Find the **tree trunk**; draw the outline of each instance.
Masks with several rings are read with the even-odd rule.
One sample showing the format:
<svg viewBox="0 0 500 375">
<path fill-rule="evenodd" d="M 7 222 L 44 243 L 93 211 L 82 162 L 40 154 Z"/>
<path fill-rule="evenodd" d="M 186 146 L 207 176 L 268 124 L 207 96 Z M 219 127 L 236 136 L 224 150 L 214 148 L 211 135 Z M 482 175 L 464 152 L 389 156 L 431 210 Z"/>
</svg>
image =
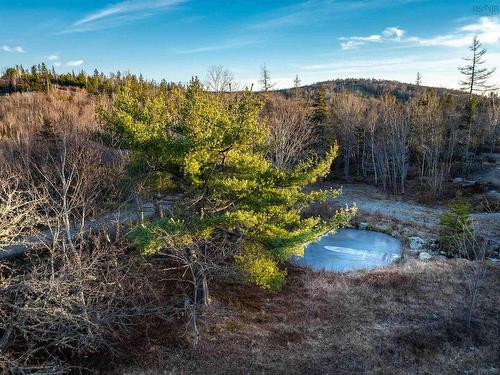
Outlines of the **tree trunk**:
<svg viewBox="0 0 500 375">
<path fill-rule="evenodd" d="M 195 279 L 194 281 L 195 285 L 194 290 L 194 303 L 197 305 L 208 305 L 208 285 L 206 277 L 202 269 L 197 271 L 199 272 L 195 271 L 194 274 Z"/>
</svg>

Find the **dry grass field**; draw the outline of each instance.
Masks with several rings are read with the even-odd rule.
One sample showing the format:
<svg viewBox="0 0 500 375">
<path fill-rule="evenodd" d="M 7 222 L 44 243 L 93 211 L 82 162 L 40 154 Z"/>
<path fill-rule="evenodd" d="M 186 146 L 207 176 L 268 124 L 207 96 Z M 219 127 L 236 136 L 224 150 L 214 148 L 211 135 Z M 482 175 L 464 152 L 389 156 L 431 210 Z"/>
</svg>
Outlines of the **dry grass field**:
<svg viewBox="0 0 500 375">
<path fill-rule="evenodd" d="M 282 293 L 270 294 L 258 288 L 236 284 L 219 284 L 212 292 L 212 304 L 204 311 L 201 326 L 201 340 L 196 348 L 190 347 L 189 326 L 157 327 L 129 342 L 130 347 L 122 349 L 131 356 L 118 373 L 137 374 L 379 374 L 496 374 L 499 370 L 499 325 L 500 303 L 498 292 L 500 281 L 498 266 L 489 268 L 471 330 L 465 330 L 466 300 L 466 287 L 463 281 L 461 260 L 439 260 L 428 262 L 411 261 L 388 269 L 340 274 L 315 273 L 295 268 L 289 269 L 289 279 Z"/>
</svg>

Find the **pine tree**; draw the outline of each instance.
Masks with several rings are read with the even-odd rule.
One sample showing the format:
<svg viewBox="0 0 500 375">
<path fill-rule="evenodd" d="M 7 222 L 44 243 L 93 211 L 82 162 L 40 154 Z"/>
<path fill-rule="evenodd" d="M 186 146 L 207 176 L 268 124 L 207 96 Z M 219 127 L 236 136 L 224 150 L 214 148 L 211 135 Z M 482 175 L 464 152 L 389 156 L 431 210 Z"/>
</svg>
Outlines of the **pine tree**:
<svg viewBox="0 0 500 375">
<path fill-rule="evenodd" d="M 313 116 L 314 121 L 319 124 L 323 123 L 327 118 L 329 114 L 328 106 L 326 98 L 326 92 L 324 87 L 320 86 L 318 90 L 314 101 L 313 106 L 314 111 Z"/>
<path fill-rule="evenodd" d="M 295 97 L 299 96 L 298 95 L 298 88 L 300 87 L 301 81 L 302 80 L 300 80 L 298 75 L 296 75 L 296 76 L 293 82 L 294 82 L 294 85 Z"/>
<path fill-rule="evenodd" d="M 268 91 L 273 87 L 275 86 L 275 83 L 272 83 L 271 80 L 270 73 L 265 64 L 261 67 L 261 78 L 259 81 L 261 84 L 262 90 L 267 92 Z"/>
<path fill-rule="evenodd" d="M 497 68 L 488 69 L 481 66 L 485 63 L 484 57 L 487 51 L 487 50 L 483 48 L 477 36 L 474 36 L 473 40 L 469 48 L 471 52 L 471 56 L 462 58 L 468 63 L 466 65 L 458 68 L 460 72 L 464 77 L 460 82 L 461 89 L 467 92 L 469 96 L 469 100 L 471 99 L 474 93 L 482 93 L 493 88 L 495 86 L 488 84 L 488 80 Z"/>
<path fill-rule="evenodd" d="M 463 197 L 459 195 L 449 204 L 449 210 L 441 215 L 440 222 L 440 247 L 443 253 L 450 257 L 458 255 L 458 244 L 464 240 L 466 240 L 471 231 L 470 205 Z"/>
<path fill-rule="evenodd" d="M 313 159 L 302 162 L 292 169 L 276 168 L 267 154 L 268 129 L 259 121 L 259 113 L 263 105 L 262 98 L 248 91 L 230 96 L 214 95 L 204 90 L 199 81 L 194 79 L 186 89 L 148 94 L 134 90 L 127 84 L 119 91 L 113 111 L 103 113 L 104 118 L 122 138 L 133 154 L 132 159 L 151 170 L 170 176 L 184 193 L 184 198 L 178 202 L 182 208 L 177 216 L 140 226 L 131 237 L 144 254 L 152 254 L 169 245 L 185 246 L 202 241 L 213 244 L 222 232 L 239 238 L 240 250 L 234 260 L 248 280 L 266 289 L 277 290 L 283 285 L 286 272 L 280 266 L 280 262 L 302 252 L 304 244 L 324 233 L 347 223 L 352 213 L 350 209 L 341 210 L 327 221 L 317 217 L 304 218 L 301 211 L 311 203 L 337 196 L 337 190 L 306 192 L 302 188 L 328 173 L 333 159 L 337 156 L 338 148 L 332 146 L 323 160 Z"/>
<path fill-rule="evenodd" d="M 417 72 L 416 82 L 416 86 L 419 87 L 421 86 L 422 77 L 420 73 L 421 72 Z"/>
<path fill-rule="evenodd" d="M 475 35 L 469 48 L 471 55 L 463 58 L 467 63 L 466 65 L 458 68 L 464 78 L 460 82 L 461 89 L 468 93 L 468 103 L 466 111 L 465 122 L 467 129 L 464 143 L 465 143 L 464 151 L 465 173 L 469 168 L 469 151 L 471 144 L 472 132 L 476 114 L 477 100 L 473 94 L 482 93 L 493 88 L 493 85 L 488 84 L 488 80 L 495 71 L 495 68 L 489 69 L 481 66 L 485 63 L 484 57 L 487 51 L 482 46 L 476 35 Z"/>
</svg>

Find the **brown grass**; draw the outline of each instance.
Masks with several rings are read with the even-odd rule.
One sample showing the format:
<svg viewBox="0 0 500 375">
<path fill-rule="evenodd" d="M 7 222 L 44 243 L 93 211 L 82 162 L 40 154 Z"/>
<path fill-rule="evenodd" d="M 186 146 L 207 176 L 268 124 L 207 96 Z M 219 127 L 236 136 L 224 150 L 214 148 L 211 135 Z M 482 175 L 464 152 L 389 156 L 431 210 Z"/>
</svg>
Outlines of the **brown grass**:
<svg viewBox="0 0 500 375">
<path fill-rule="evenodd" d="M 172 342 L 172 330 L 160 329 L 149 337 L 149 345 L 131 348 L 135 360 L 139 360 L 139 366 L 133 370 L 123 368 L 118 372 L 132 374 L 246 374 L 250 373 L 289 374 L 337 374 L 366 373 L 391 374 L 426 373 L 430 374 L 461 373 L 478 374 L 495 373 L 500 365 L 498 357 L 499 269 L 491 267 L 478 307 L 472 331 L 465 330 L 466 296 L 460 262 L 444 260 L 425 263 L 413 261 L 394 268 L 347 274 L 316 273 L 291 267 L 286 287 L 281 293 L 271 294 L 254 287 L 229 284 L 217 285 L 212 292 L 212 305 L 205 311 L 200 344 L 193 350 L 184 337 Z"/>
<path fill-rule="evenodd" d="M 74 92 L 58 91 L 52 91 L 48 93 L 14 94 L 0 97 L 0 141 L 10 140 L 19 143 L 28 143 L 33 135 L 37 134 L 44 128 L 52 128 L 58 133 L 68 134 L 96 130 L 98 126 L 95 113 L 96 101 L 94 96 L 83 91 Z"/>
</svg>

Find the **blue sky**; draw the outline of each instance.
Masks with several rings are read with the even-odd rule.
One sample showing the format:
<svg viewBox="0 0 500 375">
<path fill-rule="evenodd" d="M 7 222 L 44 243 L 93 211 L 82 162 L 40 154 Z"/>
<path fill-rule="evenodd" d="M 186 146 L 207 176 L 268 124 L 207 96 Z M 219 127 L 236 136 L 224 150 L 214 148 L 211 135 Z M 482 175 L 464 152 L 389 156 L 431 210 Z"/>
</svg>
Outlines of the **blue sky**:
<svg viewBox="0 0 500 375">
<path fill-rule="evenodd" d="M 194 74 L 203 79 L 210 64 L 221 64 L 233 71 L 236 79 L 244 85 L 258 81 L 261 67 L 265 62 L 277 87 L 290 87 L 297 73 L 304 84 L 336 78 L 356 77 L 393 79 L 413 83 L 418 71 L 422 74 L 423 84 L 456 88 L 460 76 L 457 70 L 473 35 L 477 34 L 488 51 L 488 66 L 500 65 L 500 2 L 397 0 L 342 1 L 326 0 L 289 1 L 249 0 L 164 0 L 86 1 L 0 0 L 1 27 L 0 32 L 0 69 L 16 64 L 28 66 L 42 61 L 55 66 L 57 71 L 84 70 L 91 72 L 96 68 L 107 73 L 119 70 L 142 74 L 148 78 L 185 82 Z M 498 72 L 495 81 L 500 81 Z"/>
</svg>

